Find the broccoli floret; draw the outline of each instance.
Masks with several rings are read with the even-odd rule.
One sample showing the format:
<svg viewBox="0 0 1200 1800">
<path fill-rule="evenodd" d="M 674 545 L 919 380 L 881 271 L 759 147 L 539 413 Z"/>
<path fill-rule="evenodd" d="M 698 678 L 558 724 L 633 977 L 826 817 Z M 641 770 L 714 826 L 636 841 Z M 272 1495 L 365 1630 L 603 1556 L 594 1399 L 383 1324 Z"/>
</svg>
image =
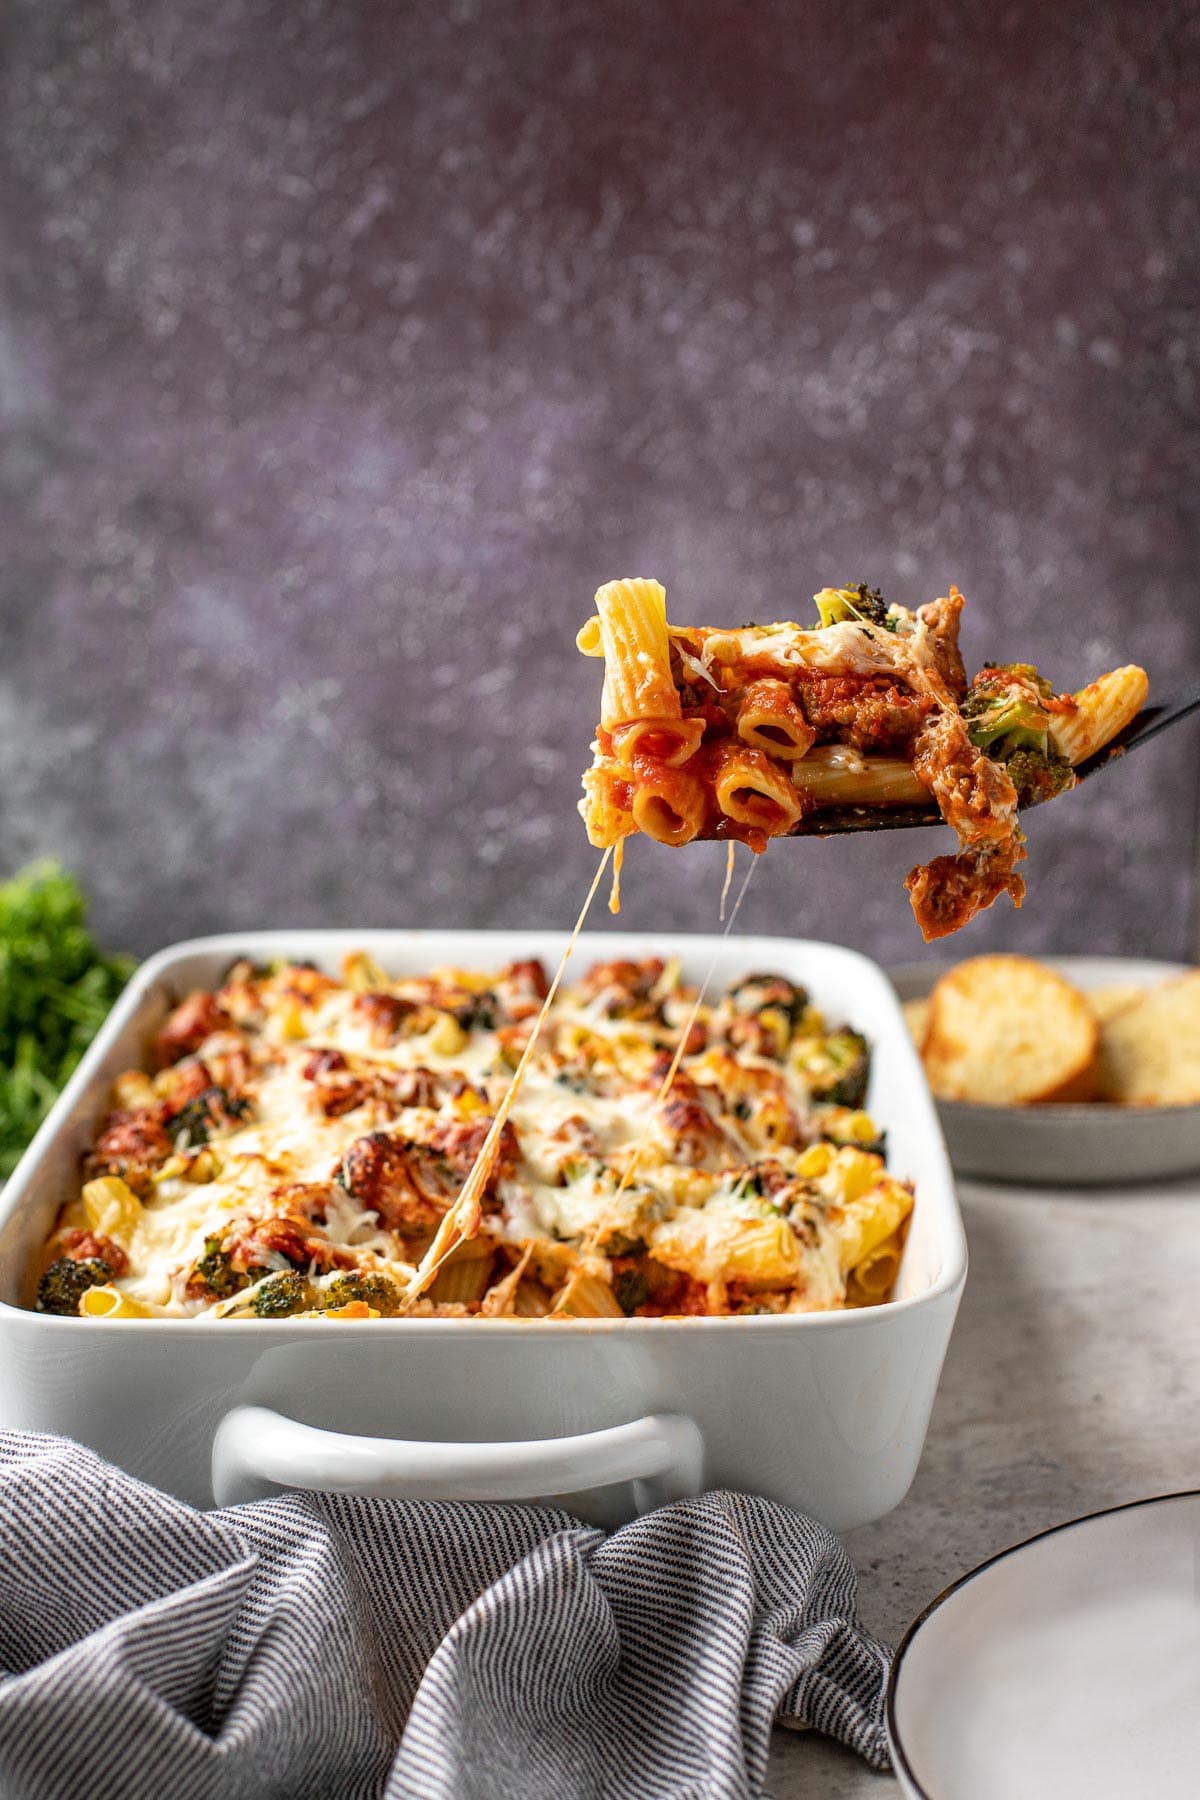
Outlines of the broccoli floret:
<svg viewBox="0 0 1200 1800">
<path fill-rule="evenodd" d="M 339 1309 L 353 1302 L 363 1302 L 384 1316 L 395 1316 L 400 1310 L 401 1295 L 397 1285 L 386 1275 L 376 1272 L 350 1272 L 337 1275 L 323 1291 L 321 1299 L 325 1310 Z"/>
<path fill-rule="evenodd" d="M 1074 785 L 1076 780 L 1073 768 L 1068 761 L 1057 753 L 1051 741 L 1044 752 L 1027 749 L 1019 749 L 1006 759 L 1005 767 L 1018 795 L 1018 802 L 1021 807 L 1028 807 L 1052 798 Z"/>
<path fill-rule="evenodd" d="M 604 1237 L 600 1246 L 610 1259 L 644 1256 L 648 1250 L 645 1240 L 640 1237 L 630 1237 L 618 1229 Z"/>
<path fill-rule="evenodd" d="M 734 1007 L 736 1017 L 730 1022 L 727 1033 L 730 1042 L 736 1044 L 749 1043 L 758 1053 L 777 1058 L 783 1058 L 796 1034 L 801 1031 L 809 1009 L 809 998 L 805 990 L 776 975 L 752 974 L 730 988 L 727 997 Z"/>
<path fill-rule="evenodd" d="M 235 1269 L 230 1255 L 222 1246 L 221 1237 L 214 1235 L 206 1238 L 202 1257 L 195 1264 L 188 1287 L 202 1287 L 212 1299 L 225 1299 L 245 1287 L 263 1271 L 245 1272 Z"/>
<path fill-rule="evenodd" d="M 286 1317 L 296 1313 L 317 1310 L 319 1305 L 315 1292 L 305 1276 L 295 1271 L 287 1271 L 270 1276 L 256 1289 L 253 1302 L 256 1315 L 263 1318 Z"/>
<path fill-rule="evenodd" d="M 1071 766 L 1058 750 L 1050 733 L 1050 718 L 1042 703 L 1053 696 L 1053 689 L 1032 664 L 988 665 L 975 679 L 963 712 L 971 742 L 992 760 L 1003 763 L 1017 792 L 1019 805 L 1028 806 L 1050 798 L 1074 784 Z"/>
<path fill-rule="evenodd" d="M 111 1282 L 114 1272 L 107 1262 L 100 1259 L 78 1260 L 63 1256 L 49 1266 L 39 1281 L 34 1310 L 43 1313 L 70 1316 L 78 1316 L 80 1299 L 89 1288 Z"/>
<path fill-rule="evenodd" d="M 1019 750 L 1029 750 L 1044 754 L 1048 743 L 1048 719 L 1041 707 L 1023 690 L 1013 689 L 994 696 L 977 693 L 966 702 L 962 713 L 968 724 L 968 736 L 976 747 L 987 751 L 992 760 L 1005 760 Z"/>
<path fill-rule="evenodd" d="M 865 1037 L 860 1032 L 847 1028 L 813 1040 L 802 1061 L 802 1070 L 809 1083 L 814 1100 L 859 1109 L 865 1100 L 870 1070 L 870 1049 Z"/>
<path fill-rule="evenodd" d="M 497 997 L 493 991 L 484 990 L 451 1009 L 452 1015 L 464 1030 L 493 1030 L 497 1026 L 499 1015 Z"/>
<path fill-rule="evenodd" d="M 613 1286 L 615 1297 L 624 1314 L 629 1316 L 640 1306 L 646 1304 L 649 1298 L 649 1287 L 644 1273 L 639 1269 L 634 1268 L 621 1271 L 615 1275 Z"/>
<path fill-rule="evenodd" d="M 847 1147 L 886 1158 L 886 1133 L 881 1133 L 876 1137 L 865 1141 L 857 1137 L 840 1132 L 836 1129 L 822 1129 L 820 1140 L 837 1148 Z"/>
<path fill-rule="evenodd" d="M 857 1031 L 847 1029 L 830 1036 L 825 1042 L 826 1051 L 836 1072 L 836 1076 L 821 1097 L 829 1103 L 859 1108 L 865 1100 L 870 1068 L 870 1051 L 866 1038 Z"/>
<path fill-rule="evenodd" d="M 800 1022 L 809 1005 L 809 997 L 805 989 L 775 974 L 750 974 L 729 988 L 728 993 L 738 1012 L 744 1014 L 755 1014 L 767 1009 L 780 1009 L 786 1013 L 793 1028 Z"/>
<path fill-rule="evenodd" d="M 1049 746 L 1049 717 L 1042 703 L 1053 695 L 1051 685 L 1029 664 L 988 665 L 973 681 L 971 692 L 962 709 L 971 742 L 995 760 L 1008 761 L 1017 751 L 1026 750 L 1045 756 Z"/>
<path fill-rule="evenodd" d="M 224 1088 L 214 1085 L 205 1089 L 168 1118 L 166 1127 L 177 1147 L 194 1148 L 207 1143 L 214 1132 L 227 1127 L 245 1118 L 249 1111 L 248 1102 L 232 1097 Z"/>
<path fill-rule="evenodd" d="M 890 610 L 879 590 L 861 583 L 838 588 L 825 588 L 814 596 L 822 628 L 836 623 L 849 622 L 877 625 L 889 630 L 894 630 L 894 623 L 889 616 Z"/>
<path fill-rule="evenodd" d="M 1049 700 L 1055 695 L 1051 682 L 1040 674 L 1035 665 L 1028 663 L 985 663 L 972 685 L 976 688 L 984 688 L 990 685 L 994 691 L 1003 691 L 1012 683 L 1004 678 L 1015 678 L 1032 686 L 1043 700 Z"/>
</svg>

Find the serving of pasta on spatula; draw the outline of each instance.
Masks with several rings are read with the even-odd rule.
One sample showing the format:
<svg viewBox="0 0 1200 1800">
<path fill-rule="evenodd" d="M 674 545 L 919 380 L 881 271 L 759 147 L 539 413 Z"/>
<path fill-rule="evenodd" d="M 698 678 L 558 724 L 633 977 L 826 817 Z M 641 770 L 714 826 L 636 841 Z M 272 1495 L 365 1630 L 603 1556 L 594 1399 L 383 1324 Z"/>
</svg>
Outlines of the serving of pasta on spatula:
<svg viewBox="0 0 1200 1800">
<path fill-rule="evenodd" d="M 958 851 L 914 868 L 905 884 L 926 941 L 952 934 L 1006 892 L 1019 907 L 1026 891 L 1017 866 L 1026 855 L 1019 811 L 1075 786 L 1076 770 L 1119 736 L 1143 708 L 1149 687 L 1144 669 L 1132 664 L 1105 674 L 1076 693 L 1057 693 L 1031 664 L 988 664 L 969 682 L 957 641 L 964 599 L 957 589 L 911 612 L 864 585 L 824 589 L 814 597 L 819 620 L 808 628 L 790 622 L 725 628 L 670 625 L 660 582 L 628 577 L 599 588 L 596 613 L 578 634 L 579 649 L 605 663 L 600 722 L 580 806 L 592 844 L 608 848 L 639 832 L 673 846 L 699 838 L 744 842 L 758 852 L 774 837 L 943 822 L 957 833 Z"/>
</svg>

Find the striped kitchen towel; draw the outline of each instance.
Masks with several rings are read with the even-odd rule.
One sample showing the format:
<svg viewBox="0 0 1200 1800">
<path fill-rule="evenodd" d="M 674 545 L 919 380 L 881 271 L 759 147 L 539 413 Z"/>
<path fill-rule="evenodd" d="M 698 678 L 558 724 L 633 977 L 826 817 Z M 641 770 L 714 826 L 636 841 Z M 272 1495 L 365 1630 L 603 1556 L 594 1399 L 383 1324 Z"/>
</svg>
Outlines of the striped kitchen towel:
<svg viewBox="0 0 1200 1800">
<path fill-rule="evenodd" d="M 768 1501 L 725 1492 L 672 1504 L 609 1535 L 551 1509 L 294 1494 L 202 1514 L 134 1480 L 76 1444 L 44 1435 L 0 1433 L 0 1791 L 7 1800 L 168 1800 L 357 1799 L 573 1800 L 705 1800 L 762 1793 L 772 1722 L 812 1727 L 846 1743 L 876 1769 L 888 1767 L 882 1713 L 889 1653 L 857 1624 L 854 1573 L 841 1545 L 823 1526 Z"/>
</svg>

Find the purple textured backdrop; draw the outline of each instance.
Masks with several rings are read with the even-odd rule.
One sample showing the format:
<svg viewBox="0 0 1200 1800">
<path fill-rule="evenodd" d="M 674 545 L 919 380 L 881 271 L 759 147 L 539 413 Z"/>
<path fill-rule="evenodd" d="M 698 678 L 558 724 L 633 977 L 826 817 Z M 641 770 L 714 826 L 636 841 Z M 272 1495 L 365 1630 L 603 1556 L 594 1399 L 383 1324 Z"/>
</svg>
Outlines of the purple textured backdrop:
<svg viewBox="0 0 1200 1800">
<path fill-rule="evenodd" d="M 0 667 L 0 864 L 50 850 L 76 866 L 94 889 L 102 931 L 141 950 L 196 930 L 255 923 L 568 923 L 594 860 L 573 811 L 597 700 L 598 675 L 571 643 L 599 579 L 658 573 L 681 620 L 802 615 L 823 582 L 866 578 L 915 603 L 957 581 L 968 595 L 968 656 L 1033 656 L 1063 685 L 1137 654 L 1161 686 L 1200 669 L 1197 24 L 1192 6 L 1148 3 L 837 4 L 354 4 L 349 0 L 13 0 L 2 97 L 7 281 L 0 330 L 3 663 Z M 1189 731 L 1032 819 L 1027 909 L 994 909 L 958 945 L 1185 952 L 1195 851 L 1197 734 Z M 833 935 L 895 959 L 921 951 L 899 883 L 921 838 L 780 848 L 758 868 L 742 917 L 747 928 Z M 722 853 L 636 847 L 626 881 L 628 923 L 711 927 Z"/>
</svg>

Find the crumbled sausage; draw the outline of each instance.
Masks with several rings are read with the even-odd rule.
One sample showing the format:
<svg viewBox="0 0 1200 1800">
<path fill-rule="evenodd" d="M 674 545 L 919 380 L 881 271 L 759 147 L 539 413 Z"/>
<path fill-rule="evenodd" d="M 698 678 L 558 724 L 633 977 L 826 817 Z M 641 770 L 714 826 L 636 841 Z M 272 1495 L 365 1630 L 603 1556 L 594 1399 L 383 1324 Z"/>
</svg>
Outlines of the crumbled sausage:
<svg viewBox="0 0 1200 1800">
<path fill-rule="evenodd" d="M 352 1267 L 356 1263 L 354 1255 L 334 1245 L 308 1221 L 282 1215 L 254 1221 L 242 1221 L 231 1227 L 224 1244 L 234 1268 L 246 1270 L 261 1267 L 264 1256 L 272 1254 L 281 1257 L 294 1268 L 306 1268 L 313 1264 L 320 1270 Z"/>
<path fill-rule="evenodd" d="M 326 1117 L 337 1118 L 370 1102 L 376 1102 L 377 1112 L 387 1119 L 408 1106 L 435 1108 L 446 1093 L 461 1091 L 466 1085 L 459 1077 L 449 1074 L 441 1076 L 425 1068 L 394 1070 L 380 1068 L 364 1062 L 352 1062 L 339 1050 L 323 1047 L 309 1055 L 301 1067 L 301 1076 L 313 1084 L 315 1101 Z"/>
<path fill-rule="evenodd" d="M 447 1090 L 464 1088 L 466 1084 L 458 1077 L 443 1077 L 424 1067 L 398 1070 L 389 1086 L 398 1106 L 436 1109 Z"/>
<path fill-rule="evenodd" d="M 581 1115 L 570 1115 L 560 1121 L 546 1137 L 545 1150 L 556 1160 L 574 1161 L 580 1159 L 595 1159 L 601 1155 L 600 1142 L 594 1129 Z"/>
<path fill-rule="evenodd" d="M 175 1008 L 154 1040 L 155 1053 L 160 1067 L 165 1067 L 196 1051 L 208 1037 L 231 1026 L 233 1021 L 213 993 L 198 992 L 191 995 Z"/>
<path fill-rule="evenodd" d="M 481 1117 L 469 1122 L 453 1121 L 439 1124 L 432 1136 L 429 1147 L 444 1159 L 457 1176 L 465 1179 L 474 1165 L 493 1123 L 490 1117 Z M 490 1191 L 500 1178 L 509 1178 L 515 1174 L 520 1155 L 519 1143 L 514 1128 L 507 1121 L 501 1131 L 495 1149 L 487 1186 Z"/>
<path fill-rule="evenodd" d="M 165 1160 L 172 1147 L 157 1108 L 146 1107 L 130 1111 L 118 1111 L 111 1114 L 95 1142 L 93 1154 L 98 1159 L 116 1158 L 131 1159 L 152 1167 Z"/>
<path fill-rule="evenodd" d="M 365 1076 L 352 1071 L 347 1058 L 341 1051 L 331 1048 L 321 1048 L 309 1055 L 300 1069 L 302 1077 L 313 1084 L 315 1101 L 321 1112 L 328 1118 L 337 1118 L 365 1104 L 378 1087 L 378 1077 Z"/>
<path fill-rule="evenodd" d="M 829 673 L 808 669 L 797 683 L 797 702 L 821 742 L 843 741 L 862 751 L 897 752 L 911 744 L 936 704 L 931 697 L 910 692 L 885 676 Z"/>
<path fill-rule="evenodd" d="M 248 1045 L 242 1040 L 236 1041 L 230 1036 L 227 1047 L 224 1043 L 210 1045 L 206 1059 L 213 1083 L 235 1099 L 245 1096 L 249 1089 L 253 1065 Z"/>
<path fill-rule="evenodd" d="M 371 1043 L 378 1047 L 385 1047 L 396 1042 L 406 1021 L 419 1009 L 415 1002 L 384 992 L 370 991 L 355 995 L 352 1012 L 367 1025 Z"/>
<path fill-rule="evenodd" d="M 330 1182 L 294 1182 L 277 1185 L 271 1189 L 270 1197 L 272 1204 L 282 1212 L 294 1217 L 320 1224 L 325 1224 L 330 1204 L 336 1190 Z"/>
<path fill-rule="evenodd" d="M 403 1144 L 388 1133 L 377 1131 L 355 1140 L 344 1153 L 335 1177 L 366 1211 L 375 1211 L 385 1229 L 402 1230 L 436 1224 L 445 1210 L 447 1196 L 434 1194 L 420 1181 Z"/>
<path fill-rule="evenodd" d="M 162 1097 L 164 1104 L 159 1112 L 164 1119 L 169 1112 L 178 1111 L 213 1085 L 213 1077 L 207 1062 L 197 1057 L 179 1064 L 160 1074 L 155 1083 L 156 1090 Z"/>
<path fill-rule="evenodd" d="M 85 1229 L 73 1228 L 58 1233 L 53 1242 L 62 1255 L 81 1262 L 96 1260 L 106 1263 L 115 1277 L 124 1276 L 128 1270 L 128 1258 L 124 1249 L 106 1236 Z"/>
<path fill-rule="evenodd" d="M 1026 855 L 1023 845 L 1015 840 L 1012 845 L 986 853 L 973 849 L 939 857 L 912 870 L 904 883 L 910 894 L 913 910 L 926 942 L 952 934 L 1007 891 L 1018 908 L 1024 899 L 1025 883 L 1013 866 Z"/>
<path fill-rule="evenodd" d="M 536 1015 L 547 995 L 549 986 L 546 970 L 540 959 L 528 959 L 510 964 L 500 972 L 495 984 L 507 1021 L 515 1024 Z"/>
<path fill-rule="evenodd" d="M 632 1315 L 642 1317 L 681 1316 L 705 1316 L 708 1311 L 708 1294 L 706 1286 L 695 1278 L 657 1263 L 652 1258 L 643 1258 L 632 1265 L 641 1278 L 637 1289 L 630 1289 L 629 1298 L 635 1302 L 631 1308 Z M 644 1287 L 647 1297 L 641 1300 L 640 1291 Z"/>
<path fill-rule="evenodd" d="M 704 1090 L 684 1070 L 678 1070 L 664 1100 L 657 1108 L 656 1121 L 658 1134 L 665 1139 L 674 1158 L 700 1168 L 718 1167 L 731 1149 L 730 1140 L 705 1103 Z M 664 1051 L 657 1057 L 647 1084 L 657 1089 L 670 1066 L 669 1053 Z"/>
<path fill-rule="evenodd" d="M 656 957 L 640 961 L 616 960 L 596 964 L 586 973 L 580 984 L 581 991 L 587 999 L 604 999 L 604 1011 L 607 1016 L 649 1018 L 659 1016 L 660 1008 L 652 998 L 653 991 L 664 971 L 664 962 Z"/>
<path fill-rule="evenodd" d="M 85 1180 L 107 1175 L 119 1176 L 142 1199 L 153 1190 L 152 1173 L 164 1163 L 171 1152 L 172 1144 L 161 1118 L 158 1106 L 127 1111 L 118 1111 L 111 1114 L 83 1164 Z"/>
<path fill-rule="evenodd" d="M 676 1160 L 701 1168 L 713 1166 L 714 1160 L 728 1152 L 729 1143 L 721 1127 L 698 1098 L 688 1098 L 672 1091 L 659 1110 L 658 1120 L 662 1131 L 669 1141 Z"/>
</svg>

